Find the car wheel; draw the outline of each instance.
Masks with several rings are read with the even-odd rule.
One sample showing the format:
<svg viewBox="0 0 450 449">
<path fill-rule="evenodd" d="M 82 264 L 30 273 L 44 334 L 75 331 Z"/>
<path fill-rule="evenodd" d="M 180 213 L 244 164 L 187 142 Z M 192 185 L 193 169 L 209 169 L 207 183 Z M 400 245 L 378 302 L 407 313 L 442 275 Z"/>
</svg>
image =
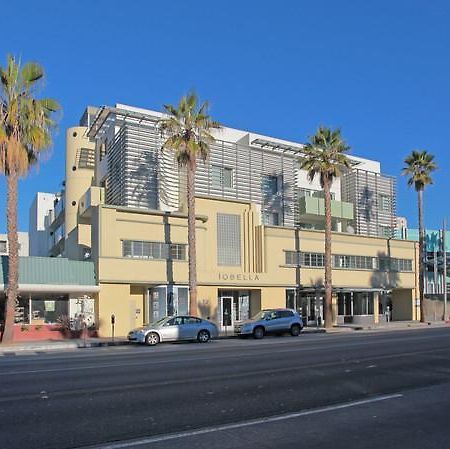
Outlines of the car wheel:
<svg viewBox="0 0 450 449">
<path fill-rule="evenodd" d="M 157 345 L 160 341 L 159 335 L 158 334 L 154 332 L 151 332 L 146 336 L 145 341 L 146 345 L 152 346 Z"/>
<path fill-rule="evenodd" d="M 256 339 L 262 339 L 264 336 L 264 328 L 262 327 L 256 327 L 253 332 L 253 337 Z"/>
<path fill-rule="evenodd" d="M 210 339 L 210 333 L 206 330 L 201 330 L 198 334 L 197 339 L 199 343 L 207 343 Z"/>
<path fill-rule="evenodd" d="M 299 325 L 295 324 L 291 326 L 290 331 L 291 335 L 294 336 L 299 336 L 299 335 L 301 331 L 301 327 Z"/>
</svg>

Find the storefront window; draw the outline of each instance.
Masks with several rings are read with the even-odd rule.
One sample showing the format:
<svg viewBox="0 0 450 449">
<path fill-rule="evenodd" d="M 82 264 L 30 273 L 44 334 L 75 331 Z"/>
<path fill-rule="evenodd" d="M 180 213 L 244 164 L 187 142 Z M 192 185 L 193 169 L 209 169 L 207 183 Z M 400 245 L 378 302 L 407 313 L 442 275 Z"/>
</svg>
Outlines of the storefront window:
<svg viewBox="0 0 450 449">
<path fill-rule="evenodd" d="M 291 309 L 295 309 L 296 308 L 295 299 L 295 290 L 291 289 L 287 289 L 286 292 L 286 307 Z"/>
<path fill-rule="evenodd" d="M 16 309 L 15 316 L 15 323 L 18 324 L 28 324 L 29 322 L 29 298 L 27 297 L 23 297 L 19 296 L 18 299 L 18 305 Z"/>
<path fill-rule="evenodd" d="M 189 291 L 187 287 L 171 286 L 162 286 L 149 289 L 149 322 L 154 322 L 166 316 L 181 315 L 187 315 L 189 312 Z"/>
<path fill-rule="evenodd" d="M 63 296 L 61 297 L 57 297 L 47 296 L 49 297 L 35 298 L 31 298 L 31 305 L 30 324 L 56 324 L 60 321 L 61 317 L 68 316 L 68 298 Z"/>
<path fill-rule="evenodd" d="M 354 311 L 354 315 L 373 315 L 373 293 L 369 292 L 355 292 L 353 295 Z"/>
<path fill-rule="evenodd" d="M 177 314 L 184 315 L 189 313 L 188 294 L 188 288 L 184 287 L 178 287 L 178 297 L 177 306 L 178 310 Z"/>
</svg>

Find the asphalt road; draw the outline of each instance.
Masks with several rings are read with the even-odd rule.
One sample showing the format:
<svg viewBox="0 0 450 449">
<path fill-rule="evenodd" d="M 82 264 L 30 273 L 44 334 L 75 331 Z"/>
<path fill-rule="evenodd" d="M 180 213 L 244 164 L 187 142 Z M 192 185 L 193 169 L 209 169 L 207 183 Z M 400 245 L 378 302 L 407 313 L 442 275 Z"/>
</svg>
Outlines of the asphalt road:
<svg viewBox="0 0 450 449">
<path fill-rule="evenodd" d="M 0 449 L 99 448 L 106 449 L 141 448 L 221 448 L 318 448 L 450 448 L 450 328 L 383 333 L 321 334 L 267 338 L 261 341 L 232 339 L 207 343 L 167 344 L 152 348 L 133 346 L 79 350 L 67 353 L 8 356 L 0 356 Z"/>
</svg>

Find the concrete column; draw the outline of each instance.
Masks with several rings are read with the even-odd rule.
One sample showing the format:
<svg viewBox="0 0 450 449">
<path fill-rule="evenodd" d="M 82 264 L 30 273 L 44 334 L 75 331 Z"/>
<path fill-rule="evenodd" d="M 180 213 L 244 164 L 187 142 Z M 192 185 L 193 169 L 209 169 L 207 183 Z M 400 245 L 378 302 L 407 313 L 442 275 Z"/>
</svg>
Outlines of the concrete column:
<svg viewBox="0 0 450 449">
<path fill-rule="evenodd" d="M 338 296 L 336 292 L 333 292 L 332 295 L 332 311 L 333 321 L 333 325 L 335 325 L 337 324 L 338 306 Z"/>
<path fill-rule="evenodd" d="M 374 292 L 373 295 L 373 299 L 374 317 L 374 323 L 377 324 L 379 323 L 379 307 L 380 293 L 378 292 Z"/>
</svg>

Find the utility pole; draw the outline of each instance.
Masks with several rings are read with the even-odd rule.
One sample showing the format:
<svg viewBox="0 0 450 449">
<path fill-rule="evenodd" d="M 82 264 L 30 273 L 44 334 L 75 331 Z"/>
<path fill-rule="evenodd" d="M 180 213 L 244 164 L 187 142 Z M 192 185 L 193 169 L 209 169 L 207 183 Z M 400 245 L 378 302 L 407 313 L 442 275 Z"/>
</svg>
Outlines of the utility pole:
<svg viewBox="0 0 450 449">
<path fill-rule="evenodd" d="M 443 223 L 442 239 L 443 257 L 443 284 L 444 306 L 444 321 L 447 321 L 448 318 L 447 311 L 447 267 L 446 238 L 446 234 L 447 220 L 448 219 L 444 218 Z"/>
</svg>

